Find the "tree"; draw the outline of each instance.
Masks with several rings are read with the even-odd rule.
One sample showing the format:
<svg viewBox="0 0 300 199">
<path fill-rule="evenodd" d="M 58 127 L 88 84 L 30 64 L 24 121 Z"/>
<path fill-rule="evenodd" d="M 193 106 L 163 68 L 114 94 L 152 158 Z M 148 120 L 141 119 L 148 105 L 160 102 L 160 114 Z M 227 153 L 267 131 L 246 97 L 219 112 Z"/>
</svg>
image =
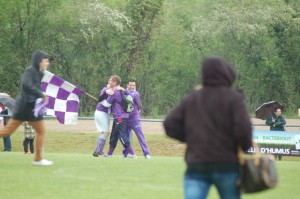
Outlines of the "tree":
<svg viewBox="0 0 300 199">
<path fill-rule="evenodd" d="M 129 60 L 127 64 L 127 71 L 129 78 L 133 71 L 141 61 L 144 58 L 143 55 L 145 53 L 145 49 L 151 38 L 151 36 L 155 23 L 154 24 L 155 19 L 159 12 L 163 4 L 163 0 L 130 0 L 127 6 L 127 12 L 130 17 L 132 21 L 130 34 L 131 38 L 129 50 Z"/>
<path fill-rule="evenodd" d="M 47 23 L 47 19 L 45 14 L 53 9 L 54 5 L 58 5 L 59 1 L 55 0 L 50 6 L 46 0 L 27 0 L 7 1 L 1 0 L 0 17 L 1 17 L 0 24 L 0 49 L 1 53 L 0 58 L 0 64 L 1 68 L 0 73 L 0 84 L 2 90 L 9 93 L 13 96 L 15 96 L 19 86 L 20 76 L 24 69 L 30 62 L 32 53 L 41 46 L 48 45 L 43 40 L 47 26 L 43 25 Z"/>
<path fill-rule="evenodd" d="M 245 0 L 240 2 L 219 4 L 209 16 L 201 16 L 196 17 L 191 30 L 189 36 L 195 47 L 203 54 L 219 54 L 229 59 L 237 68 L 239 75 L 236 87 L 244 90 L 249 110 L 255 110 L 256 107 L 263 102 L 271 100 L 277 100 L 289 105 L 290 101 L 290 97 L 293 91 L 291 89 L 294 85 L 293 81 L 288 81 L 288 74 L 291 70 L 283 70 L 283 61 L 279 54 L 279 51 L 276 45 L 273 25 L 282 21 L 289 21 L 294 11 L 282 1 L 249 1 Z"/>
</svg>

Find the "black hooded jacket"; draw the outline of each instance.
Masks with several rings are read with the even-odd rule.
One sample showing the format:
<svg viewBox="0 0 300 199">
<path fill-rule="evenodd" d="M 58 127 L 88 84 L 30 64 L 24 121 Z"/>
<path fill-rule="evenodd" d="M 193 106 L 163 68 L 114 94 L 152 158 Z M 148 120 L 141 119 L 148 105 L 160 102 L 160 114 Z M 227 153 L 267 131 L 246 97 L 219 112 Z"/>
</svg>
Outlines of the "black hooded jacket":
<svg viewBox="0 0 300 199">
<path fill-rule="evenodd" d="M 16 99 L 16 104 L 12 118 L 20 120 L 24 120 L 29 121 L 39 120 L 43 119 L 42 117 L 36 118 L 34 117 L 33 112 L 34 107 L 35 103 L 38 98 L 42 98 L 44 96 L 42 91 L 41 88 L 41 81 L 43 77 L 44 73 L 40 71 L 39 66 L 40 63 L 43 58 L 49 58 L 48 54 L 42 51 L 37 51 L 33 54 L 32 61 L 32 65 L 26 68 L 22 76 L 20 91 Z"/>
<path fill-rule="evenodd" d="M 226 170 L 226 165 L 237 165 L 238 160 L 237 151 L 239 144 L 245 150 L 252 146 L 252 129 L 250 119 L 246 110 L 242 94 L 230 88 L 235 80 L 236 76 L 234 69 L 224 59 L 213 57 L 204 60 L 202 70 L 203 89 L 195 90 L 186 96 L 176 108 L 169 113 L 164 122 L 164 127 L 167 135 L 180 141 L 188 143 L 185 158 L 189 169 L 196 167 L 197 168 Z"/>
</svg>

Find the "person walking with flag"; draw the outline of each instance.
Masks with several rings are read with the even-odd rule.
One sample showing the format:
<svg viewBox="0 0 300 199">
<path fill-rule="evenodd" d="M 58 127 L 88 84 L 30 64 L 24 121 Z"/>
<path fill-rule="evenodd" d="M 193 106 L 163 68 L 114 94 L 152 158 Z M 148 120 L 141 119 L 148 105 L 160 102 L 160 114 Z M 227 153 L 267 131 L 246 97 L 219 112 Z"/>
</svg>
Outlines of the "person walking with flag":
<svg viewBox="0 0 300 199">
<path fill-rule="evenodd" d="M 42 98 L 45 104 L 49 103 L 48 102 L 48 96 L 43 94 L 41 87 L 41 81 L 43 77 L 45 71 L 49 67 L 50 63 L 49 58 L 51 57 L 46 53 L 39 50 L 34 53 L 32 60 L 32 65 L 26 68 L 22 76 L 21 84 L 19 93 L 16 99 L 16 105 L 12 116 L 8 123 L 4 128 L 0 129 L 0 137 L 2 137 L 10 135 L 21 125 L 23 121 L 27 121 L 36 131 L 36 138 L 35 147 L 36 149 L 34 158 L 33 165 L 38 166 L 48 166 L 53 164 L 53 162 L 42 158 L 42 153 L 45 134 L 45 126 L 43 120 L 43 115 L 39 115 L 35 116 L 33 111 L 35 107 L 36 102 L 38 98 Z"/>
</svg>

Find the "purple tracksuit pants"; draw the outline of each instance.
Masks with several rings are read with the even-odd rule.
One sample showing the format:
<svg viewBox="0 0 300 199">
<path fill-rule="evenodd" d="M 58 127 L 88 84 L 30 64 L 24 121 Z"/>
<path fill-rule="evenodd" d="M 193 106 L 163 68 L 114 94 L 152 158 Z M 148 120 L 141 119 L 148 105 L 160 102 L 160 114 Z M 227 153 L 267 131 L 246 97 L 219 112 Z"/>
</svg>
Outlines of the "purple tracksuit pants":
<svg viewBox="0 0 300 199">
<path fill-rule="evenodd" d="M 144 135 L 142 131 L 141 123 L 138 119 L 138 121 L 128 121 L 126 127 L 126 133 L 130 141 L 132 140 L 132 135 L 131 131 L 132 129 L 135 133 L 142 149 L 144 156 L 149 155 L 150 153 L 145 139 Z M 128 154 L 126 150 L 123 150 L 123 154 L 126 156 Z"/>
</svg>

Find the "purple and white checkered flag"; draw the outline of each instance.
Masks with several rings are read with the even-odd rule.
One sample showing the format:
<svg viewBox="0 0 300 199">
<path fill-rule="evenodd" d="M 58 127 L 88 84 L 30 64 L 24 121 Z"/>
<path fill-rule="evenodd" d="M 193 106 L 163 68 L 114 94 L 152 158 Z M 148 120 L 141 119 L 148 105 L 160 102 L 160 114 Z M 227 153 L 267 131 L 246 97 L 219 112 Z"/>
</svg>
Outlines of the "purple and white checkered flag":
<svg viewBox="0 0 300 199">
<path fill-rule="evenodd" d="M 48 71 L 44 71 L 44 76 L 42 80 L 42 89 L 45 94 L 49 97 L 49 102 L 46 107 L 47 109 L 46 115 L 56 116 L 59 122 L 63 124 L 77 124 L 79 99 L 78 96 L 80 94 L 85 94 L 85 91 L 81 90 L 75 86 L 59 77 L 55 75 Z"/>
</svg>

